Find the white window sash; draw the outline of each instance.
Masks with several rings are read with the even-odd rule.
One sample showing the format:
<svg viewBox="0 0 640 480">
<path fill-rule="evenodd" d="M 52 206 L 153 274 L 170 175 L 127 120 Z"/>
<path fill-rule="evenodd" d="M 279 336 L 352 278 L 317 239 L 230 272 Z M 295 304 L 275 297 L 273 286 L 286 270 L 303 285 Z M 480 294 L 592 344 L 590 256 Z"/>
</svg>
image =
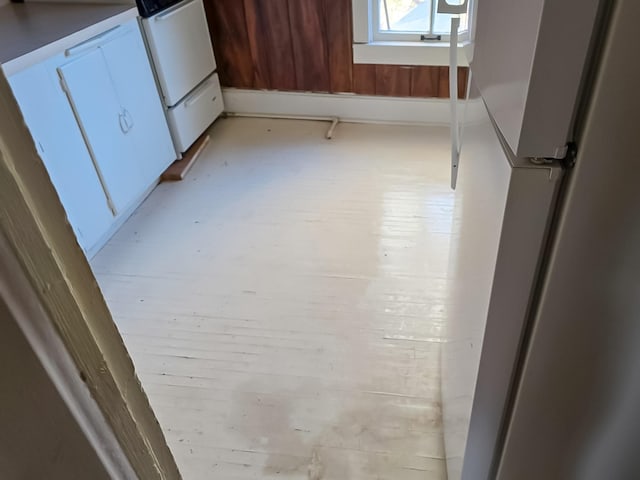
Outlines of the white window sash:
<svg viewBox="0 0 640 480">
<path fill-rule="evenodd" d="M 421 38 L 422 33 L 401 33 L 380 31 L 379 26 L 374 22 L 378 19 L 376 14 L 378 7 L 378 0 L 352 0 L 353 20 L 353 32 L 354 36 L 353 41 L 356 44 L 363 44 L 375 42 L 425 42 Z M 441 35 L 441 40 L 434 40 L 433 43 L 444 42 L 449 42 L 449 34 L 434 34 L 433 29 L 437 7 L 437 0 L 432 0 L 432 8 L 429 32 L 426 32 L 427 35 Z M 470 38 L 469 31 L 462 31 L 459 36 L 460 41 L 466 42 Z M 472 8 L 475 2 L 470 2 Z M 474 9 L 470 8 L 470 14 Z"/>
<path fill-rule="evenodd" d="M 372 14 L 375 0 L 352 0 L 353 18 L 353 58 L 355 64 L 384 64 L 409 65 L 447 66 L 449 62 L 449 35 L 442 35 L 441 41 L 422 41 L 419 34 L 405 34 L 391 33 L 373 34 L 379 30 L 373 23 L 374 15 Z M 473 46 L 469 41 L 472 36 L 470 31 L 460 33 L 458 47 L 461 66 L 467 66 L 473 55 Z M 473 24 L 472 20 L 477 2 L 470 0 L 470 18 L 469 27 L 471 28 Z M 437 0 L 433 0 L 433 4 L 437 4 Z"/>
</svg>

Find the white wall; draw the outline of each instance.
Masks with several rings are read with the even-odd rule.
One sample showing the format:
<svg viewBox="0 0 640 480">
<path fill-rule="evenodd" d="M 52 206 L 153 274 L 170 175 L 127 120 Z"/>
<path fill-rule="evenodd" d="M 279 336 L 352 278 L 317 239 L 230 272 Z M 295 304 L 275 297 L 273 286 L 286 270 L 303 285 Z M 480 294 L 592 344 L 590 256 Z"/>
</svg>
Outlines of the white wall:
<svg viewBox="0 0 640 480">
<path fill-rule="evenodd" d="M 18 326 L 4 299 L 0 297 L 0 375 L 3 383 L 0 392 L 0 423 L 2 430 L 0 437 L 0 478 L 44 478 L 52 480 L 78 478 L 90 478 L 98 480 L 108 480 L 109 476 L 89 441 L 84 434 Z"/>
</svg>

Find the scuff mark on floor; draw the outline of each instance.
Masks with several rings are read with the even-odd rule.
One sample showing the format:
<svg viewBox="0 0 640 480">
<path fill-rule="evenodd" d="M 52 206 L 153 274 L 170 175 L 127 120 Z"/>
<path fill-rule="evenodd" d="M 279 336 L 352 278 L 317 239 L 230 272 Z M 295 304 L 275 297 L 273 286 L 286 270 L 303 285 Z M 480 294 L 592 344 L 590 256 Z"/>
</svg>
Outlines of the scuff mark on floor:
<svg viewBox="0 0 640 480">
<path fill-rule="evenodd" d="M 317 450 L 314 449 L 312 455 L 311 462 L 308 468 L 308 480 L 321 480 L 324 470 L 323 465 L 318 454 Z"/>
</svg>

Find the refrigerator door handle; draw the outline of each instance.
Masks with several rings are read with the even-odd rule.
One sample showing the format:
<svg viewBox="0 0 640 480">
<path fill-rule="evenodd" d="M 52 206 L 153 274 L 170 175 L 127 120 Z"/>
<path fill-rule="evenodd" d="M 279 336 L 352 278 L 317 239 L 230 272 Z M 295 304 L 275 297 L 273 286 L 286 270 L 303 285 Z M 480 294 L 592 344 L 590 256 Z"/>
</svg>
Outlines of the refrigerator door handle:
<svg viewBox="0 0 640 480">
<path fill-rule="evenodd" d="M 437 13 L 459 15 L 467 13 L 468 1 L 470 0 L 465 0 L 461 3 L 452 4 L 445 0 L 438 0 Z"/>
<path fill-rule="evenodd" d="M 457 73 L 458 65 L 458 35 L 460 23 L 459 15 L 466 14 L 469 0 L 464 0 L 460 3 L 451 4 L 446 0 L 438 0 L 437 13 L 452 15 L 451 20 L 450 43 L 449 76 L 450 104 L 451 112 L 451 141 L 452 145 L 451 154 L 451 188 L 455 190 L 457 184 L 458 168 L 460 153 L 460 144 L 459 135 L 460 129 L 458 115 L 458 77 Z"/>
<path fill-rule="evenodd" d="M 460 22 L 460 18 L 454 15 L 451 19 L 450 48 L 449 82 L 451 118 L 451 188 L 455 190 L 457 183 L 458 169 L 460 154 L 460 130 L 458 114 L 458 33 Z M 446 0 L 439 0 L 439 2 L 446 2 Z"/>
</svg>

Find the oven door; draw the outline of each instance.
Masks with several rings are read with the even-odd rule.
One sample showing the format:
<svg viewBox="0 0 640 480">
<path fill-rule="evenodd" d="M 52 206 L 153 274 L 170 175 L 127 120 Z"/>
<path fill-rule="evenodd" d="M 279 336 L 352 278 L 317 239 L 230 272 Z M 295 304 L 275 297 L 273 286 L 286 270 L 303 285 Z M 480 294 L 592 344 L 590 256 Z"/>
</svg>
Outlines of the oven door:
<svg viewBox="0 0 640 480">
<path fill-rule="evenodd" d="M 186 0 L 151 17 L 143 19 L 143 26 L 148 42 L 166 106 L 173 107 L 215 71 L 216 65 L 202 0 Z"/>
</svg>

